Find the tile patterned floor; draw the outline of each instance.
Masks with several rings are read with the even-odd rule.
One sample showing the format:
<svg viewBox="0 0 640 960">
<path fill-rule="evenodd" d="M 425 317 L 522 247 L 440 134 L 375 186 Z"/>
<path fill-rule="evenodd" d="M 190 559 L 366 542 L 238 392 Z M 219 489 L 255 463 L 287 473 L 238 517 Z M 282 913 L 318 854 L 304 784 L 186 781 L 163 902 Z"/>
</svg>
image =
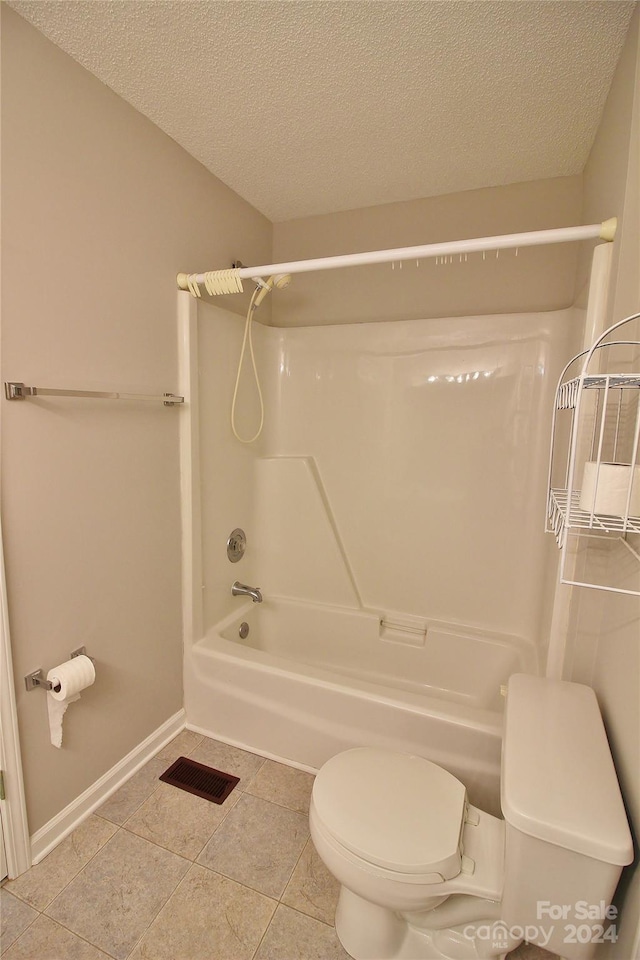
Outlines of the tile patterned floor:
<svg viewBox="0 0 640 960">
<path fill-rule="evenodd" d="M 309 838 L 307 814 L 313 777 L 309 774 L 184 730 L 37 866 L 0 888 L 0 950 L 3 960 L 231 960 L 350 960 L 336 937 L 333 922 L 338 886 L 318 857 Z M 221 807 L 159 781 L 158 776 L 181 754 L 241 777 L 239 785 Z M 554 960 L 549 953 L 523 944 L 509 960 Z"/>
</svg>

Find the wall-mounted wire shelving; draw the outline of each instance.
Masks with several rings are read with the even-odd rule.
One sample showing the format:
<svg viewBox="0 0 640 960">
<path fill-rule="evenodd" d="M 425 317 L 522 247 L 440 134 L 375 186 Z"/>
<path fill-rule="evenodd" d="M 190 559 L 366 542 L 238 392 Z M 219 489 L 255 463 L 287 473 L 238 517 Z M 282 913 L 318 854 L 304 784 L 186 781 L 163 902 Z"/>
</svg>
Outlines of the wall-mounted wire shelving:
<svg viewBox="0 0 640 960">
<path fill-rule="evenodd" d="M 640 372 L 640 339 L 613 339 L 623 326 L 639 322 L 640 314 L 634 314 L 608 328 L 590 348 L 572 358 L 563 371 L 558 384 L 553 418 L 549 476 L 546 530 L 553 533 L 561 550 L 560 580 L 564 583 L 636 595 L 640 595 L 640 586 L 621 586 L 611 564 L 596 564 L 596 574 L 588 578 L 586 555 L 578 559 L 579 546 L 588 538 L 620 542 L 640 564 Z M 602 370 L 615 364 L 615 372 Z M 582 360 L 580 372 L 576 374 L 577 364 Z"/>
</svg>

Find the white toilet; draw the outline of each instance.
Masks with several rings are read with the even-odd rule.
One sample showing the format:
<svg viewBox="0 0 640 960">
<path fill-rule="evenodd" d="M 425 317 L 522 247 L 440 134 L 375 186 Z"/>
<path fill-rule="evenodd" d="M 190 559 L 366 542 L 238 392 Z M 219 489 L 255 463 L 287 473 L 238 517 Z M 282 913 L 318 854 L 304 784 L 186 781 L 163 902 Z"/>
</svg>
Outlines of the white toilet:
<svg viewBox="0 0 640 960">
<path fill-rule="evenodd" d="M 609 927 L 613 908 L 608 909 L 623 866 L 634 859 L 631 835 L 594 690 L 584 685 L 517 674 L 509 679 L 504 725 L 501 778 L 502 821 L 468 804 L 464 785 L 444 769 L 426 759 L 368 747 L 352 749 L 334 756 L 322 768 L 315 779 L 310 810 L 310 830 L 319 855 L 342 886 L 336 916 L 336 931 L 346 951 L 356 960 L 428 960 L 503 957 L 525 939 L 571 960 L 585 960 L 593 955 L 597 940 L 616 936 Z"/>
</svg>

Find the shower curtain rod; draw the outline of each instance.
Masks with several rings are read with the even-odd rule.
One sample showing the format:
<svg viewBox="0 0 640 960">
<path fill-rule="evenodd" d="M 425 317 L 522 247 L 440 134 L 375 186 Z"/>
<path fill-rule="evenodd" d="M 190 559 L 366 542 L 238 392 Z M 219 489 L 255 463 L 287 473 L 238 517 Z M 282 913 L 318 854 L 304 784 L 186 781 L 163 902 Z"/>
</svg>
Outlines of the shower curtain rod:
<svg viewBox="0 0 640 960">
<path fill-rule="evenodd" d="M 280 274 L 292 274 L 379 263 L 430 258 L 440 256 L 541 245 L 592 239 L 614 240 L 618 218 L 614 217 L 597 224 L 453 241 L 304 260 L 233 269 L 211 271 L 201 274 L 178 273 L 177 284 L 180 289 L 188 290 L 195 296 L 201 296 L 198 284 L 204 284 L 207 292 L 214 295 L 242 292 L 242 279 L 258 279 Z"/>
</svg>

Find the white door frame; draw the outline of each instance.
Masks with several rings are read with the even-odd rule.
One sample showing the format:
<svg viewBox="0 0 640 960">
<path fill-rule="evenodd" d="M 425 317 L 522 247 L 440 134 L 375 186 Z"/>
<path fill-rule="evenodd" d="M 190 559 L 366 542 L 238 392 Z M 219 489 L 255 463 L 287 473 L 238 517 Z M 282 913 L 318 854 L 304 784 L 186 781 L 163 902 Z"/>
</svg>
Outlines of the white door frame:
<svg viewBox="0 0 640 960">
<path fill-rule="evenodd" d="M 2 545 L 2 530 L 0 525 L 0 764 L 4 774 L 5 799 L 0 801 L 0 818 L 5 847 L 8 876 L 13 879 L 32 866 L 30 837 L 28 828 L 17 717 L 9 628 L 4 560 Z"/>
</svg>

